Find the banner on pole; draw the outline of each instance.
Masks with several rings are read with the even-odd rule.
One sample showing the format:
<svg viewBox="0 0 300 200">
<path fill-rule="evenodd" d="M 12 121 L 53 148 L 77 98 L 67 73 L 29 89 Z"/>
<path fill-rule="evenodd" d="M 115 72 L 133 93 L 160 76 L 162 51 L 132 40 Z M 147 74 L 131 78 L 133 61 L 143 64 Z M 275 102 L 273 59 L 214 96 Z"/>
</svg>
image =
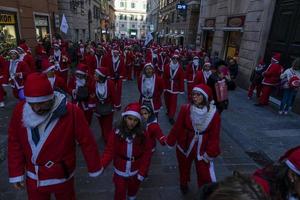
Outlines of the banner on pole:
<svg viewBox="0 0 300 200">
<path fill-rule="evenodd" d="M 69 27 L 65 16 L 64 13 L 62 19 L 60 29 L 63 33 L 67 34 L 68 29 Z"/>
</svg>

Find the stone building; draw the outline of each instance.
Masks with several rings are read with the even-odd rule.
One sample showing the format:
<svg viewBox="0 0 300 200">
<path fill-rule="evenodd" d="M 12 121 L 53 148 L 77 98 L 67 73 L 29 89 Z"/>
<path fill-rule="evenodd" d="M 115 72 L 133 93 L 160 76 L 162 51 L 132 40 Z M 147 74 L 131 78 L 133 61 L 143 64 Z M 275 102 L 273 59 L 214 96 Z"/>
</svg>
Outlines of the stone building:
<svg viewBox="0 0 300 200">
<path fill-rule="evenodd" d="M 16 46 L 20 39 L 25 39 L 32 50 L 36 44 L 37 38 L 41 37 L 42 38 L 48 34 L 52 35 L 59 26 L 58 17 L 58 13 L 57 0 L 32 0 L 28 1 L 16 0 L 1 0 L 0 3 L 0 48 L 4 48 L 4 46 L 11 47 Z"/>
<path fill-rule="evenodd" d="M 157 33 L 158 24 L 158 20 L 159 2 L 161 1 L 157 0 L 148 0 L 147 5 L 147 19 L 148 31 Z"/>
<path fill-rule="evenodd" d="M 115 36 L 119 37 L 120 38 L 124 37 L 135 38 L 144 38 L 146 35 L 146 10 L 147 0 L 115 0 L 116 20 L 115 25 L 116 23 L 116 29 Z"/>
<path fill-rule="evenodd" d="M 159 9 L 158 42 L 162 44 L 173 44 L 187 46 L 194 48 L 196 39 L 200 7 L 200 0 L 161 0 L 160 2 Z"/>
<path fill-rule="evenodd" d="M 239 70 L 238 81 L 240 86 L 247 88 L 249 84 L 249 79 L 251 72 L 257 64 L 260 59 L 264 59 L 267 64 L 270 63 L 270 58 L 274 52 L 278 52 L 282 54 L 281 64 L 286 68 L 290 66 L 293 59 L 300 56 L 300 48 L 299 44 L 300 40 L 300 1 L 296 0 L 206 0 L 201 1 L 199 22 L 197 38 L 197 48 L 202 47 L 209 52 L 218 52 L 221 58 L 225 59 L 229 57 L 235 57 L 239 65 Z M 274 94 L 277 99 L 280 98 L 280 95 Z"/>
</svg>

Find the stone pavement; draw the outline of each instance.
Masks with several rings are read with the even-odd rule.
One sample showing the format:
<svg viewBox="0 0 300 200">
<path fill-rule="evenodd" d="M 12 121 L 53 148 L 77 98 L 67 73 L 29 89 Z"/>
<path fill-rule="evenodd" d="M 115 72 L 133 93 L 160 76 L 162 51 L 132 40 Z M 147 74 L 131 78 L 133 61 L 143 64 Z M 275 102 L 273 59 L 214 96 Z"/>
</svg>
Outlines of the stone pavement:
<svg viewBox="0 0 300 200">
<path fill-rule="evenodd" d="M 293 114 L 286 116 L 278 116 L 273 108 L 269 107 L 263 108 L 258 108 L 252 105 L 255 102 L 247 100 L 245 91 L 240 89 L 230 93 L 230 107 L 222 116 L 222 131 L 221 140 L 222 154 L 216 159 L 215 164 L 217 179 L 222 179 L 231 174 L 234 169 L 248 174 L 253 172 L 260 164 L 264 164 L 271 159 L 276 159 L 288 148 L 296 145 L 300 134 L 300 123 L 299 123 L 300 116 Z M 138 199 L 146 200 L 183 199 L 193 199 L 197 193 L 195 170 L 193 169 L 191 178 L 190 193 L 184 197 L 180 193 L 178 185 L 178 174 L 177 163 L 175 155 L 175 149 L 170 149 L 159 145 L 153 157 L 148 178 L 143 182 L 138 195 Z M 102 176 L 95 178 L 89 178 L 83 158 L 79 149 L 78 152 L 79 157 L 77 162 L 76 179 L 76 189 L 78 200 L 84 200 L 103 199 L 108 200 L 113 198 L 114 187 L 112 183 L 112 166 L 106 169 Z M 0 163 L 0 200 L 20 199 L 26 199 L 26 195 L 24 191 L 14 191 L 8 183 L 7 170 L 6 162 Z M 138 94 L 135 82 L 124 82 L 123 105 L 138 100 Z M 6 110 L 0 110 L 0 123 L 2 127 L 0 130 L 0 143 L 5 145 L 7 132 L 2 128 L 7 126 L 9 116 L 14 104 L 12 101 Z M 159 115 L 159 122 L 165 134 L 167 134 L 171 127 L 165 115 L 164 108 Z M 97 139 L 101 152 L 103 151 L 104 145 L 101 139 L 98 124 L 94 118 L 92 125 L 92 129 Z M 186 102 L 186 97 L 183 95 L 179 97 L 179 104 Z M 117 122 L 120 117 L 120 112 L 116 112 L 115 117 Z"/>
</svg>

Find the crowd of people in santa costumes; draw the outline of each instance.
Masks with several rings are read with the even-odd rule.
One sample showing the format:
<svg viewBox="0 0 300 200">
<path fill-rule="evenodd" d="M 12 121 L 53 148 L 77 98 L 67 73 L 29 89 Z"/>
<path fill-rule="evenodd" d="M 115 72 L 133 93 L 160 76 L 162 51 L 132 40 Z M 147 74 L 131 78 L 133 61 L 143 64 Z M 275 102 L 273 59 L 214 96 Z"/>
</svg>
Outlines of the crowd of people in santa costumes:
<svg viewBox="0 0 300 200">
<path fill-rule="evenodd" d="M 117 40 L 110 42 L 97 42 L 79 43 L 73 55 L 69 54 L 69 42 L 55 38 L 49 51 L 39 43 L 36 49 L 39 56 L 34 60 L 26 43 L 22 43 L 18 49 L 12 49 L 9 53 L 11 59 L 5 60 L 0 57 L 0 84 L 10 84 L 14 95 L 19 101 L 12 116 L 9 130 L 8 153 L 10 182 L 14 183 L 16 188 L 23 187 L 24 176 L 26 176 L 28 199 L 49 199 L 49 194 L 55 194 L 57 199 L 75 199 L 73 171 L 75 167 L 75 149 L 77 142 L 82 149 L 91 176 L 97 176 L 113 161 L 114 168 L 113 179 L 115 186 L 115 199 L 135 199 L 141 183 L 148 175 L 151 159 L 154 154 L 157 141 L 162 145 L 174 146 L 179 168 L 179 184 L 182 194 L 186 194 L 189 189 L 191 166 L 195 163 L 198 184 L 199 188 L 216 181 L 214 170 L 214 160 L 220 153 L 220 132 L 221 120 L 220 115 L 228 106 L 228 91 L 234 83 L 238 73 L 236 61 L 226 62 L 216 56 L 212 59 L 205 52 L 191 51 L 173 46 L 162 46 L 154 43 L 146 47 L 134 40 L 128 41 Z M 261 74 L 262 82 L 256 81 L 256 75 L 248 97 L 253 95 L 253 89 L 262 90 L 259 105 L 265 105 L 274 86 L 282 79 L 286 77 L 290 80 L 294 73 L 297 75 L 298 63 L 284 73 L 279 62 L 280 58 L 279 54 L 275 54 L 270 65 L 265 72 L 257 68 L 255 75 Z M 123 81 L 136 80 L 136 87 L 139 92 L 139 97 L 124 108 L 119 124 L 114 127 L 112 123 L 122 108 Z M 104 153 L 100 154 L 89 127 L 95 115 L 100 127 L 99 131 L 105 144 Z M 166 107 L 166 113 L 169 121 L 173 126 L 169 133 L 164 133 L 160 127 L 158 117 L 162 107 Z M 181 106 L 176 119 L 178 94 L 184 94 L 186 81 L 187 103 Z M 287 96 L 283 108 L 291 105 L 290 101 L 296 89 L 285 92 Z M 5 91 L 0 86 L 0 107 L 4 106 Z M 75 68 L 70 66 L 75 62 Z M 293 77 L 293 83 L 298 81 Z M 62 142 L 68 140 L 67 144 Z"/>
</svg>

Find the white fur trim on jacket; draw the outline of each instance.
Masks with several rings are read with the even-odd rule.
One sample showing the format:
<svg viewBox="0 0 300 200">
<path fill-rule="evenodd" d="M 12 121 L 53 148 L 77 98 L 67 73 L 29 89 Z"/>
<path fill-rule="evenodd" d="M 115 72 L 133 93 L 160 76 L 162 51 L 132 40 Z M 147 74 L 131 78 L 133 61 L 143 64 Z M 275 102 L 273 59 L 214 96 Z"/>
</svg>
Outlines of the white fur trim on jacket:
<svg viewBox="0 0 300 200">
<path fill-rule="evenodd" d="M 103 166 L 101 169 L 95 172 L 89 172 L 89 176 L 92 177 L 96 177 L 102 174 L 104 170 Z"/>
</svg>

